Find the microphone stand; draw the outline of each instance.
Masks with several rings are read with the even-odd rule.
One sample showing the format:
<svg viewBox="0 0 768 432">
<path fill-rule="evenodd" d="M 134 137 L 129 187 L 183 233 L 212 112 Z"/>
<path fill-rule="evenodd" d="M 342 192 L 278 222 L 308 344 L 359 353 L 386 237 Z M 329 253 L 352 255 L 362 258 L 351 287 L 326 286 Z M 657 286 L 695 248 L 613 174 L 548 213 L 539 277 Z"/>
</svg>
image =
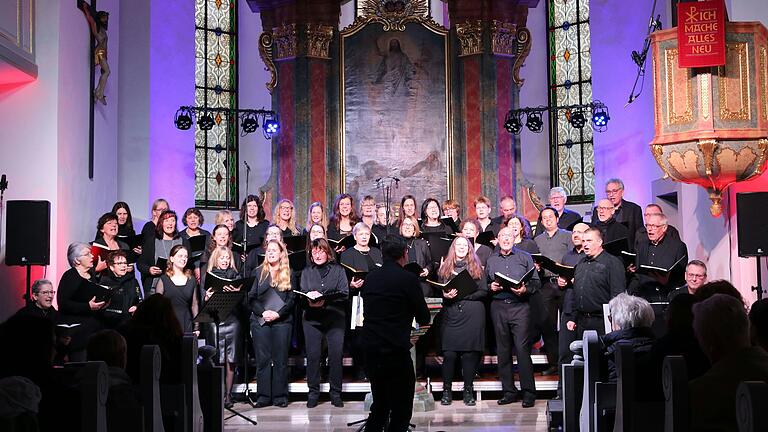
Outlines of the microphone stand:
<svg viewBox="0 0 768 432">
<path fill-rule="evenodd" d="M 376 189 L 381 189 L 384 197 L 386 208 L 386 229 L 387 235 L 391 234 L 391 227 L 390 219 L 391 205 L 392 191 L 393 185 L 396 190 L 399 186 L 400 179 L 396 177 L 383 177 L 376 179 L 375 184 Z"/>
<path fill-rule="evenodd" d="M 249 177 L 251 170 L 250 166 L 248 165 L 247 161 L 244 161 L 244 162 L 246 169 L 246 197 L 248 196 L 249 192 Z"/>
</svg>

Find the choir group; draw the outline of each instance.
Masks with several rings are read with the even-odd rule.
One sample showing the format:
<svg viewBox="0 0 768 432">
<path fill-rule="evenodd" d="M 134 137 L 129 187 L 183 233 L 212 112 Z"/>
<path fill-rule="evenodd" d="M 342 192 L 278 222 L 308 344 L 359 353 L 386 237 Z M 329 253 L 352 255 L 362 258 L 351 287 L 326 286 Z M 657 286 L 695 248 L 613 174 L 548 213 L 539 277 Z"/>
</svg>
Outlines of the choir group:
<svg viewBox="0 0 768 432">
<path fill-rule="evenodd" d="M 152 204 L 152 217 L 136 235 L 129 205 L 121 201 L 99 219 L 93 243 L 71 243 L 66 254 L 71 267 L 59 281 L 57 295 L 61 323 L 79 324 L 68 345 L 68 360 L 83 360 L 89 336 L 102 328 L 118 329 L 127 323 L 144 300 L 159 294 L 169 299 L 183 332 L 194 332 L 218 348 L 218 361 L 226 367 L 226 405 L 230 406 L 235 366 L 242 355 L 249 323 L 257 367 L 256 406 L 288 406 L 288 356 L 292 345 L 303 347 L 307 358 L 308 408 L 318 405 L 322 362 L 327 355 L 331 403 L 342 407 L 342 358 L 346 349 L 360 375 L 363 361 L 357 330 L 366 317 L 360 297 L 370 273 L 383 264 L 379 245 L 390 235 L 400 235 L 407 244 L 407 269 L 419 275 L 423 296 L 442 298 L 442 308 L 428 336 L 417 342 L 417 367 L 422 368 L 426 352 L 434 348 L 442 355 L 444 389 L 441 404 L 451 404 L 453 372 L 459 364 L 464 384 L 463 403 L 475 406 L 473 383 L 483 352 L 490 348 L 498 355 L 498 374 L 504 390 L 499 405 L 522 401 L 523 408 L 533 406 L 536 396 L 531 348 L 541 338 L 551 367 L 542 373 L 557 374 L 557 365 L 569 361 L 567 344 L 589 328 L 603 333 L 603 305 L 625 290 L 649 300 L 665 299 L 677 288 L 693 290 L 706 278 L 705 265 L 697 261 L 688 266 L 686 248 L 657 205 L 646 206 L 644 215 L 639 206 L 623 199 L 624 185 L 618 178 L 606 183 L 606 198 L 598 201 L 590 224 L 583 223 L 581 215 L 566 208 L 567 196 L 562 188 L 553 188 L 534 226 L 517 212 L 515 200 L 507 195 L 499 201 L 500 216 L 492 218 L 492 201 L 482 196 L 474 200 L 474 218 L 462 219 L 458 201 L 428 198 L 420 204 L 409 194 L 391 209 L 366 195 L 357 207 L 351 194 L 339 194 L 328 212 L 320 201 L 309 204 L 305 223 L 299 223 L 292 201 L 279 199 L 269 222 L 259 196 L 250 195 L 243 201 L 237 222 L 229 210 L 218 211 L 212 232 L 203 229 L 204 215 L 196 208 L 187 209 L 180 218 L 162 198 Z M 242 300 L 215 330 L 193 319 L 220 292 L 241 292 Z M 520 390 L 513 381 L 512 352 L 517 356 Z M 35 299 L 54 291 L 35 289 Z"/>
</svg>

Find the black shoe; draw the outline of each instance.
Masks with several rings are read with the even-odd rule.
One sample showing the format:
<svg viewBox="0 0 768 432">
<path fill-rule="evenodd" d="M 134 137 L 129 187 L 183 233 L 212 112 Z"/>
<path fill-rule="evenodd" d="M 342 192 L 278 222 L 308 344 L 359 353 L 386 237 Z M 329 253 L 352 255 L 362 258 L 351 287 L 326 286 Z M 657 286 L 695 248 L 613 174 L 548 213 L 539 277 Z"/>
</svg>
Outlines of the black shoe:
<svg viewBox="0 0 768 432">
<path fill-rule="evenodd" d="M 339 397 L 332 397 L 331 400 L 331 404 L 335 407 L 344 407 L 344 403 L 342 399 Z"/>
<path fill-rule="evenodd" d="M 448 406 L 446 405 L 451 405 L 452 401 L 452 395 L 451 391 L 443 391 L 442 397 L 440 402 L 442 406 L 443 405 Z"/>
<path fill-rule="evenodd" d="M 519 394 L 515 393 L 506 393 L 501 399 L 497 400 L 497 404 L 500 405 L 505 405 L 509 404 L 514 403 L 520 400 Z"/>
<path fill-rule="evenodd" d="M 535 396 L 531 395 L 525 395 L 523 398 L 522 402 L 522 406 L 523 408 L 527 408 L 534 407 L 535 405 Z"/>
<path fill-rule="evenodd" d="M 474 393 L 472 385 L 464 389 L 463 397 L 463 401 L 465 405 L 470 406 L 474 406 L 476 405 L 476 401 L 474 397 Z"/>
<path fill-rule="evenodd" d="M 263 400 L 258 400 L 254 405 L 255 408 L 261 408 L 271 406 L 272 404 L 271 402 Z"/>
<path fill-rule="evenodd" d="M 224 408 L 229 409 L 233 407 L 234 405 L 234 404 L 230 396 L 226 396 L 224 402 Z"/>
<path fill-rule="evenodd" d="M 288 404 L 287 400 L 280 400 L 274 402 L 274 406 L 284 408 L 288 406 Z"/>
<path fill-rule="evenodd" d="M 317 395 L 310 395 L 308 396 L 307 405 L 306 403 L 307 408 L 313 408 L 317 407 L 318 403 L 319 396 Z"/>
<path fill-rule="evenodd" d="M 559 372 L 557 366 L 552 366 L 550 367 L 542 372 L 541 371 L 542 376 L 545 376 L 558 375 Z"/>
</svg>

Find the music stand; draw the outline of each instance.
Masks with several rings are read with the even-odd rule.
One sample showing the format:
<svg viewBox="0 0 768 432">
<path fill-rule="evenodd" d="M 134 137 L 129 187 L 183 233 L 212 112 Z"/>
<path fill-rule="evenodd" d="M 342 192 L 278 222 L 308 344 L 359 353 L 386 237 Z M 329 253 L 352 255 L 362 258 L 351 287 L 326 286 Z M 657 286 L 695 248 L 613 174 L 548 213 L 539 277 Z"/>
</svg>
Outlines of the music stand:
<svg viewBox="0 0 768 432">
<path fill-rule="evenodd" d="M 217 365 L 221 366 L 219 359 L 220 357 L 218 352 L 219 330 L 221 321 L 227 319 L 237 305 L 242 302 L 245 291 L 240 290 L 236 291 L 218 291 L 213 293 L 203 308 L 192 321 L 200 323 L 210 322 L 214 323 L 217 352 L 216 361 Z M 229 418 L 237 416 L 249 422 L 254 425 L 258 425 L 256 421 L 240 413 L 232 408 L 224 408 L 233 414 Z M 226 345 L 224 354 L 226 356 Z"/>
</svg>

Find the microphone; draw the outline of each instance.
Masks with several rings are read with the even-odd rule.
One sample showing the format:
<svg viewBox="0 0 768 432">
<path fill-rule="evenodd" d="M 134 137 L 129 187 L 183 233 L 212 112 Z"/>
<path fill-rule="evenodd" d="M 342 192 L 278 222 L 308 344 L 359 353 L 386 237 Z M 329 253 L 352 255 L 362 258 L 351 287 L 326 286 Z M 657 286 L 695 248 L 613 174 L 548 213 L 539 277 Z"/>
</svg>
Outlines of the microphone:
<svg viewBox="0 0 768 432">
<path fill-rule="evenodd" d="M 2 175 L 0 178 L 0 191 L 3 191 L 7 189 L 8 185 L 8 180 L 7 182 L 6 174 L 2 174 Z"/>
<path fill-rule="evenodd" d="M 400 179 L 397 177 L 393 177 L 393 180 L 396 182 L 400 182 Z"/>
<path fill-rule="evenodd" d="M 247 162 L 247 161 L 244 160 L 244 162 L 243 160 L 244 164 L 249 171 L 251 170 L 251 168 Z"/>
</svg>

